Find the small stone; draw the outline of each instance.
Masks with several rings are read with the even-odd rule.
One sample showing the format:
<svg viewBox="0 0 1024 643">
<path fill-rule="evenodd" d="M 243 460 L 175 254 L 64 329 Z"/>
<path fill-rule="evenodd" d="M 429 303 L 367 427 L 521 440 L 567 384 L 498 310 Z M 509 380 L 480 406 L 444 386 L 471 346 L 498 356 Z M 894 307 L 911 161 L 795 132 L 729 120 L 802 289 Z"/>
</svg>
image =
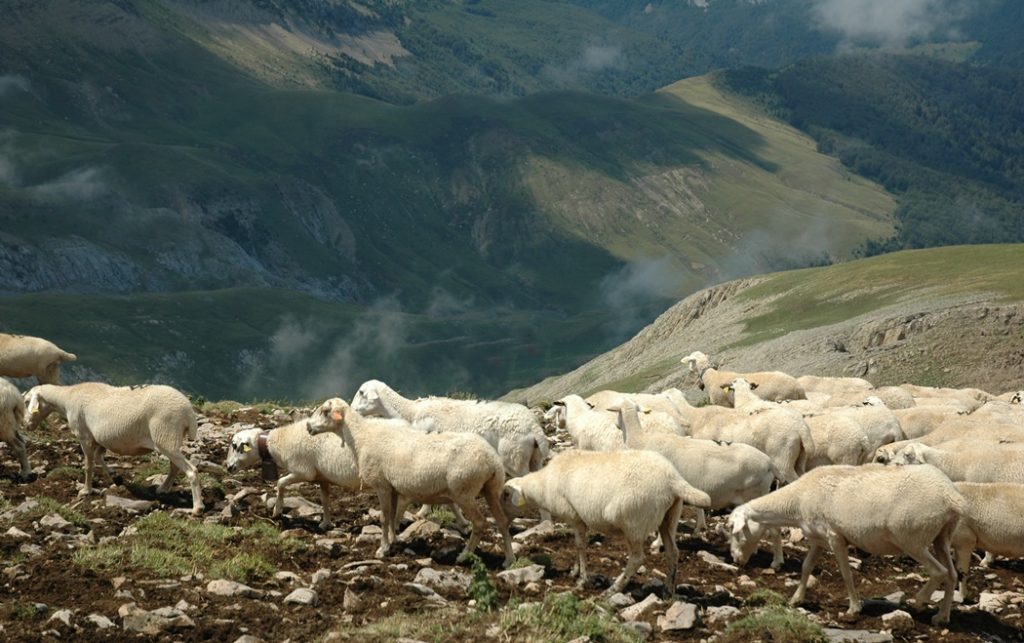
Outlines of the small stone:
<svg viewBox="0 0 1024 643">
<path fill-rule="evenodd" d="M 899 605 L 903 603 L 905 598 L 905 592 L 901 591 L 897 591 L 885 596 L 885 600 L 892 604 Z"/>
<path fill-rule="evenodd" d="M 315 548 L 326 551 L 328 555 L 334 558 L 341 556 L 345 553 L 344 540 L 337 538 L 321 538 L 314 541 Z"/>
<path fill-rule="evenodd" d="M 64 519 L 63 517 L 56 513 L 52 513 L 43 517 L 39 522 L 40 526 L 48 528 L 52 530 L 65 531 L 73 527 L 72 523 Z"/>
<path fill-rule="evenodd" d="M 13 526 L 5 532 L 5 536 L 17 540 L 29 540 L 33 537 L 31 535 Z"/>
<path fill-rule="evenodd" d="M 930 598 L 931 602 L 936 603 L 940 602 L 944 596 L 944 591 L 936 591 L 932 593 Z M 962 604 L 963 600 L 961 592 L 958 590 L 954 590 L 953 598 L 953 602 L 958 604 Z"/>
<path fill-rule="evenodd" d="M 895 634 L 906 634 L 913 631 L 915 627 L 915 622 L 912 616 L 908 612 L 901 610 L 895 610 L 895 611 L 882 615 L 881 619 L 884 627 L 890 630 Z"/>
<path fill-rule="evenodd" d="M 71 621 L 73 614 L 70 609 L 62 609 L 53 613 L 53 615 L 47 621 L 52 621 L 56 620 L 62 622 L 64 625 L 69 626 L 71 625 Z"/>
<path fill-rule="evenodd" d="M 316 592 L 311 589 L 305 588 L 297 588 L 285 597 L 284 604 L 293 604 L 306 605 L 316 607 L 319 603 L 319 598 Z"/>
<path fill-rule="evenodd" d="M 415 540 L 427 540 L 436 535 L 441 531 L 441 527 L 436 523 L 432 521 L 424 519 L 420 519 L 415 521 L 404 530 L 397 536 L 398 541 L 409 542 Z"/>
<path fill-rule="evenodd" d="M 720 558 L 713 554 L 704 550 L 697 551 L 697 557 L 713 567 L 724 569 L 730 571 L 738 571 L 738 567 L 734 565 L 726 563 Z"/>
<path fill-rule="evenodd" d="M 520 568 L 505 570 L 496 574 L 498 581 L 509 588 L 514 588 L 519 587 L 531 582 L 537 582 L 544 578 L 545 568 L 541 565 L 536 564 Z"/>
<path fill-rule="evenodd" d="M 618 609 L 624 608 L 634 604 L 637 601 L 628 595 L 620 592 L 609 597 L 608 602 L 609 604 Z"/>
<path fill-rule="evenodd" d="M 655 609 L 661 605 L 661 602 L 657 596 L 653 594 L 649 594 L 644 600 L 631 606 L 622 609 L 619 613 L 621 619 L 628 622 L 635 621 L 645 617 Z"/>
<path fill-rule="evenodd" d="M 555 534 L 555 526 L 549 521 L 543 521 L 533 527 L 518 533 L 513 536 L 513 540 L 518 541 L 524 541 L 531 538 Z"/>
<path fill-rule="evenodd" d="M 468 589 L 473 579 L 467 574 L 454 571 L 439 571 L 432 568 L 423 568 L 417 574 L 413 581 L 431 588 L 439 592 L 443 592 L 447 594 L 456 594 L 463 595 Z"/>
<path fill-rule="evenodd" d="M 175 606 L 175 608 L 183 612 L 186 612 L 191 609 L 194 609 L 195 606 L 192 605 L 182 598 Z"/>
<path fill-rule="evenodd" d="M 142 500 L 134 500 L 111 494 L 106 494 L 105 499 L 105 505 L 109 507 L 119 508 L 132 513 L 149 511 L 156 503 L 152 501 Z"/>
<path fill-rule="evenodd" d="M 236 582 L 223 579 L 217 579 L 209 582 L 207 586 L 207 592 L 214 595 L 231 597 L 240 596 L 251 598 L 258 598 L 262 596 L 262 592 L 241 583 Z"/>
<path fill-rule="evenodd" d="M 275 580 L 292 583 L 297 582 L 301 580 L 299 576 L 293 572 L 287 571 L 280 571 L 274 574 Z"/>
<path fill-rule="evenodd" d="M 122 605 L 119 612 L 123 619 L 122 628 L 128 631 L 133 631 L 151 635 L 157 635 L 169 631 L 194 627 L 195 622 L 179 610 L 169 607 L 160 608 L 152 611 L 141 610 L 133 603 L 126 605 Z"/>
<path fill-rule="evenodd" d="M 862 630 L 847 630 L 825 627 L 824 631 L 830 643 L 892 643 L 893 637 L 889 632 L 873 632 Z"/>
<path fill-rule="evenodd" d="M 709 606 L 706 610 L 704 619 L 709 624 L 714 624 L 723 623 L 733 619 L 741 614 L 741 610 L 733 606 Z"/>
<path fill-rule="evenodd" d="M 447 601 L 440 595 L 432 589 L 419 583 L 411 582 L 409 583 L 404 583 L 404 586 L 419 595 L 429 600 L 439 603 L 447 603 Z"/>
<path fill-rule="evenodd" d="M 261 639 L 252 635 L 244 634 L 237 639 L 232 643 L 264 643 L 263 639 Z"/>
<path fill-rule="evenodd" d="M 99 629 L 107 629 L 115 627 L 115 623 L 105 616 L 94 612 L 86 617 L 86 621 L 87 621 L 93 624 Z"/>
<path fill-rule="evenodd" d="M 680 601 L 676 601 L 669 608 L 663 616 L 659 616 L 657 620 L 658 627 L 662 631 L 674 631 L 691 629 L 695 626 L 697 617 L 697 606 L 693 604 Z"/>
<path fill-rule="evenodd" d="M 623 623 L 622 627 L 633 632 L 637 636 L 643 640 L 650 638 L 653 633 L 653 629 L 652 625 L 644 621 L 632 621 L 630 622 Z"/>
<path fill-rule="evenodd" d="M 311 585 L 315 588 L 323 583 L 331 577 L 331 572 L 329 569 L 321 568 L 315 572 L 312 576 L 311 581 Z"/>
</svg>

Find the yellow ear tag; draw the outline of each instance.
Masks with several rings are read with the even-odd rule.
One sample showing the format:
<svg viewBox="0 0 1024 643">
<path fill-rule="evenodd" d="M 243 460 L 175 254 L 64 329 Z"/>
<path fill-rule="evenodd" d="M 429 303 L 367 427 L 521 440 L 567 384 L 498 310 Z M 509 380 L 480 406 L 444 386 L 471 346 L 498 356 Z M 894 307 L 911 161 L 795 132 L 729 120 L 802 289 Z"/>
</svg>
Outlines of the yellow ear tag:
<svg viewBox="0 0 1024 643">
<path fill-rule="evenodd" d="M 242 451 L 243 453 L 247 453 L 251 451 L 252 450 L 252 446 L 248 444 L 243 444 L 242 447 Z"/>
<path fill-rule="evenodd" d="M 524 497 L 520 494 L 516 496 L 514 503 L 515 507 L 521 508 L 525 507 L 527 503 Z"/>
<path fill-rule="evenodd" d="M 339 411 L 336 410 L 331 413 L 331 418 L 335 421 L 341 421 L 343 418 L 343 414 Z"/>
<path fill-rule="evenodd" d="M 34 415 L 39 413 L 40 412 L 38 407 L 32 410 L 32 414 Z"/>
</svg>

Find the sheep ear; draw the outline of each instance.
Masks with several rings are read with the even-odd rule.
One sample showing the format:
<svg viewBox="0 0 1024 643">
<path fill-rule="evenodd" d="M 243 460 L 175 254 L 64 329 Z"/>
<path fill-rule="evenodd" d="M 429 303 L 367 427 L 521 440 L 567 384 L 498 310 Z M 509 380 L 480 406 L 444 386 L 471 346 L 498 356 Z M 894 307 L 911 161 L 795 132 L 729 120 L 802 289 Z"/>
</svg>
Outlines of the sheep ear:
<svg viewBox="0 0 1024 643">
<path fill-rule="evenodd" d="M 721 389 L 728 392 L 729 391 L 731 391 L 731 387 L 732 388 L 730 384 L 723 384 L 725 385 L 721 385 Z"/>
<path fill-rule="evenodd" d="M 344 419 L 344 412 L 340 409 L 336 409 L 331 412 L 330 416 L 333 421 L 339 422 Z"/>
<path fill-rule="evenodd" d="M 743 519 L 730 520 L 733 534 L 737 534 L 742 533 L 746 525 L 746 521 Z"/>
<path fill-rule="evenodd" d="M 246 443 L 241 446 L 241 449 L 243 453 L 247 453 L 251 451 L 252 450 L 252 446 L 250 444 Z"/>
<path fill-rule="evenodd" d="M 759 385 L 757 383 L 751 382 L 750 385 L 751 390 L 755 390 L 757 389 Z"/>
</svg>

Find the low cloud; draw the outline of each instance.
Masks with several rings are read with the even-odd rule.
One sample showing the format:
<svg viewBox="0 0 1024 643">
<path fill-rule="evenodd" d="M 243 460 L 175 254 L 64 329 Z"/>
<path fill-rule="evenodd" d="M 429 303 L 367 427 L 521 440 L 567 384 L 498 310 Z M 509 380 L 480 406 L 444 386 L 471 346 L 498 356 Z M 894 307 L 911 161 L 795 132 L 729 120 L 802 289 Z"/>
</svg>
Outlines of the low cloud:
<svg viewBox="0 0 1024 643">
<path fill-rule="evenodd" d="M 621 46 L 615 45 L 588 45 L 581 50 L 578 56 L 561 66 L 550 65 L 544 68 L 542 74 L 557 83 L 563 85 L 573 85 L 578 83 L 583 76 L 598 73 L 607 69 L 624 69 L 626 61 Z"/>
<path fill-rule="evenodd" d="M 643 322 L 648 321 L 651 313 L 650 304 L 678 298 L 680 285 L 685 276 L 672 262 L 669 256 L 657 259 L 642 259 L 628 263 L 622 269 L 605 277 L 600 283 L 600 294 L 602 302 L 613 318 L 610 328 L 615 340 L 634 333 Z"/>
<path fill-rule="evenodd" d="M 101 196 L 108 191 L 108 183 L 105 169 L 96 167 L 86 167 L 73 170 L 51 181 L 35 185 L 27 188 L 30 194 L 38 200 L 49 201 L 88 201 Z"/>
<path fill-rule="evenodd" d="M 842 47 L 857 43 L 869 43 L 888 48 L 904 47 L 913 41 L 936 36 L 950 38 L 957 37 L 956 25 L 977 5 L 965 0 L 816 0 L 812 10 L 812 18 L 820 30 L 838 33 L 843 40 Z"/>
<path fill-rule="evenodd" d="M 31 84 L 25 77 L 15 74 L 4 74 L 0 76 L 0 98 L 4 98 L 8 96 L 23 92 L 28 92 L 31 88 Z"/>
</svg>

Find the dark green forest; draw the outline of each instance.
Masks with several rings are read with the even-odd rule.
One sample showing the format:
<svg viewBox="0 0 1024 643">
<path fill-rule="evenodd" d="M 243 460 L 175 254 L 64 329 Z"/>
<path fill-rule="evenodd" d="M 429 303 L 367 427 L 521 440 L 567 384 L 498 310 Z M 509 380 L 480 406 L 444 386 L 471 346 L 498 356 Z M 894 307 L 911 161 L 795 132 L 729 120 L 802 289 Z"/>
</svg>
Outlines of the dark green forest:
<svg viewBox="0 0 1024 643">
<path fill-rule="evenodd" d="M 868 255 L 899 249 L 967 243 L 1024 242 L 1024 75 L 1021 71 L 951 62 L 922 56 L 863 54 L 810 59 L 778 71 L 750 68 L 725 71 L 720 78 L 731 89 L 753 97 L 777 115 L 815 136 L 821 151 L 836 156 L 853 171 L 877 181 L 899 196 L 897 234 L 888 240 L 867 242 L 863 252 Z"/>
</svg>

